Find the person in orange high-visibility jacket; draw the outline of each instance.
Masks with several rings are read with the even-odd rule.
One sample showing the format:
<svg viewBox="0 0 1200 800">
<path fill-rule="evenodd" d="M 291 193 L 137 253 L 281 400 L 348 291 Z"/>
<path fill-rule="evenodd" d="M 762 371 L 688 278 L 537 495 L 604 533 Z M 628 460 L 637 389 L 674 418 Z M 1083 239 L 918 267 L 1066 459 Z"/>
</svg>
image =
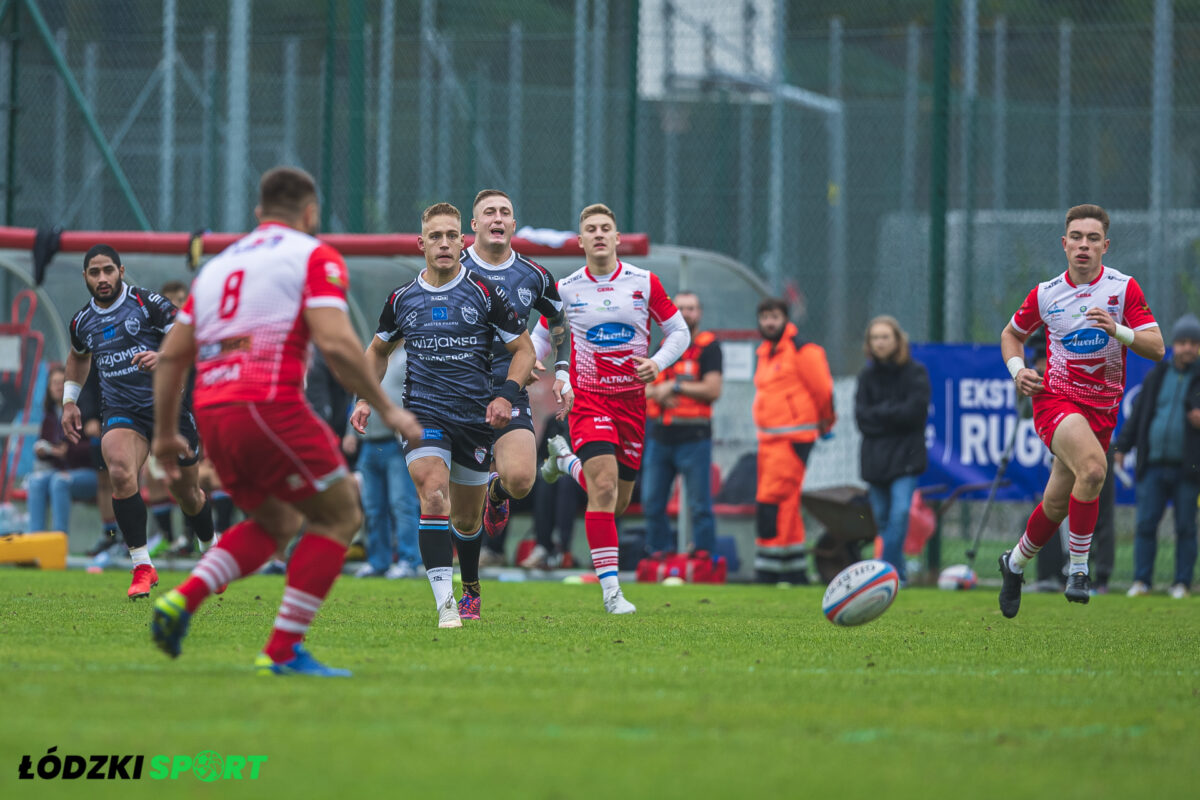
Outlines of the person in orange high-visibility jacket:
<svg viewBox="0 0 1200 800">
<path fill-rule="evenodd" d="M 833 382 L 824 349 L 800 336 L 795 325 L 789 322 L 787 306 L 782 299 L 768 298 L 759 304 L 756 316 L 763 341 L 757 349 L 753 411 L 758 441 L 758 468 L 755 571 L 760 582 L 808 583 L 804 527 L 800 513 L 801 493 L 808 457 L 817 438 L 831 430 L 836 419 L 833 407 Z"/>
</svg>

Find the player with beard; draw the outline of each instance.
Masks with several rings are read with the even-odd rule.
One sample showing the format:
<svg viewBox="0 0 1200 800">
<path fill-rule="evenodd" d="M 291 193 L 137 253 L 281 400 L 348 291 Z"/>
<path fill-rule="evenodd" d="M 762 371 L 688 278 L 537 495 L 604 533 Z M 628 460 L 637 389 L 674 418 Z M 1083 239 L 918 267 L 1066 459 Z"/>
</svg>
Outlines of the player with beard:
<svg viewBox="0 0 1200 800">
<path fill-rule="evenodd" d="M 124 283 L 125 271 L 118 252 L 106 244 L 96 244 L 85 254 L 83 275 L 92 299 L 73 317 L 69 326 L 72 349 L 67 358 L 62 423 L 65 436 L 74 444 L 82 433 L 82 417 L 76 401 L 94 363 L 99 372 L 102 410 L 101 450 L 112 484 L 114 514 L 133 563 L 133 578 L 128 593 L 130 600 L 148 596 L 158 577 L 147 548 L 147 508 L 140 491 L 139 476 L 149 454 L 153 428 L 153 375 L 162 339 L 174 324 L 177 308 L 159 293 Z M 205 548 L 213 539 L 213 525 L 209 499 L 198 483 L 199 441 L 190 405 L 181 404 L 178 413 L 179 427 L 187 443 L 187 452 L 179 456 L 179 470 L 167 487 L 184 514 L 186 523 Z"/>
</svg>

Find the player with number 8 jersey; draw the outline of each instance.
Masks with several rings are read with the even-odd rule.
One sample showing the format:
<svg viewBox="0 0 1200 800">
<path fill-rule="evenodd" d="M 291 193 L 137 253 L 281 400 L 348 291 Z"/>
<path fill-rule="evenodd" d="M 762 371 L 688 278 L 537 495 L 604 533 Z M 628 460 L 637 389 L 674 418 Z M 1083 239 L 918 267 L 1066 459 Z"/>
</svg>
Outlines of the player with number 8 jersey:
<svg viewBox="0 0 1200 800">
<path fill-rule="evenodd" d="M 313 237 L 319 218 L 315 182 L 302 170 L 283 167 L 266 172 L 260 184 L 259 226 L 204 266 L 161 349 L 155 384 L 155 453 L 161 458 L 171 455 L 182 444 L 172 422 L 187 370 L 196 363 L 194 401 L 200 436 L 224 487 L 250 518 L 229 529 L 183 584 L 157 601 L 151 627 L 153 640 L 166 654 L 177 657 L 192 614 L 209 594 L 236 579 L 253 573 L 304 529 L 289 561 L 284 595 L 270 639 L 255 663 L 260 675 L 348 676 L 349 672 L 320 665 L 302 646 L 306 632 L 342 567 L 347 546 L 363 521 L 356 482 L 350 476 L 337 438 L 306 402 L 303 391 L 310 339 L 342 383 L 376 408 L 387 426 L 409 437 L 420 432 L 415 417 L 390 401 L 371 376 L 347 312 L 348 273 L 341 255 Z"/>
</svg>

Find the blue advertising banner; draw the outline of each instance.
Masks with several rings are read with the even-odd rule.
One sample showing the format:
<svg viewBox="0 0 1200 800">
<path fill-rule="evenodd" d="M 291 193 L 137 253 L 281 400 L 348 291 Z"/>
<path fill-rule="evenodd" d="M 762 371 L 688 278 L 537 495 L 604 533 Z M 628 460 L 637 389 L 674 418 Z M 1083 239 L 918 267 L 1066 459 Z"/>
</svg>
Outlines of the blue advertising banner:
<svg viewBox="0 0 1200 800">
<path fill-rule="evenodd" d="M 997 500 L 1032 501 L 1044 488 L 1049 473 L 1050 453 L 1038 438 L 1031 419 L 1018 417 L 1016 388 L 1004 365 L 998 345 L 929 344 L 912 346 L 912 356 L 928 368 L 932 391 L 930 413 L 925 431 L 930 465 L 919 481 L 922 486 L 947 484 L 951 487 L 993 481 L 1010 439 L 1014 436 L 1012 455 L 1004 475 L 1012 484 L 997 490 Z M 1127 363 L 1127 390 L 1121 406 L 1117 428 L 1118 432 L 1152 363 L 1129 352 Z M 1117 480 L 1117 503 L 1133 504 L 1133 488 Z M 977 499 L 986 497 L 987 489 L 965 496 Z"/>
</svg>

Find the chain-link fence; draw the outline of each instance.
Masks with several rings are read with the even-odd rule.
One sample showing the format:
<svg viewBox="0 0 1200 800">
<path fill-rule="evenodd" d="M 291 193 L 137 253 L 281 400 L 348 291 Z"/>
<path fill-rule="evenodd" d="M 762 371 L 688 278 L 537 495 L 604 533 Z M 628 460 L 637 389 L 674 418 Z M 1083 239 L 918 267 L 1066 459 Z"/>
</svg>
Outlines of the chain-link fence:
<svg viewBox="0 0 1200 800">
<path fill-rule="evenodd" d="M 521 224 L 570 230 L 581 205 L 598 200 L 613 206 L 625 229 L 648 231 L 653 241 L 715 250 L 745 263 L 794 300 L 807 334 L 827 344 L 836 373 L 857 370 L 862 328 L 873 313 L 894 313 L 919 340 L 931 335 L 929 200 L 944 162 L 947 192 L 946 278 L 931 287 L 945 295 L 944 333 L 948 339 L 992 341 L 1027 289 L 1063 267 L 1058 239 L 1066 206 L 1096 201 L 1112 211 L 1112 264 L 1139 277 L 1160 319 L 1200 307 L 1196 265 L 1200 226 L 1200 139 L 1193 132 L 1200 97 L 1200 4 L 1193 0 L 1062 1 L 964 0 L 952 3 L 948 60 L 936 59 L 933 2 L 793 2 L 762 0 L 354 0 L 314 4 L 260 0 L 9 0 L 0 32 L 0 99 L 8 110 L 0 122 L 5 221 L 19 225 L 61 224 L 71 228 L 238 229 L 250 224 L 257 175 L 277 162 L 297 163 L 319 176 L 330 230 L 415 230 L 421 206 L 445 198 L 466 209 L 478 188 L 497 185 L 514 195 Z M 949 79 L 948 145 L 934 152 L 934 88 L 940 73 Z M 59 51 L 70 78 L 55 66 Z"/>
</svg>

